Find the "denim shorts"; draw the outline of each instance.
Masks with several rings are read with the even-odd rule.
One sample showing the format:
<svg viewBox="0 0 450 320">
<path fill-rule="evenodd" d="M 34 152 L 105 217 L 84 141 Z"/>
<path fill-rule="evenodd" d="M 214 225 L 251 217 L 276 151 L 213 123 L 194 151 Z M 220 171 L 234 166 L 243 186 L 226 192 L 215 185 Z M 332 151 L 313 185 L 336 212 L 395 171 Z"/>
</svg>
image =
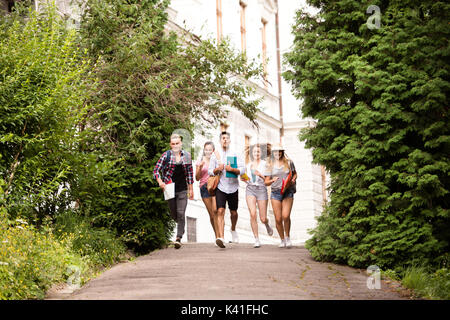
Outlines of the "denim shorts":
<svg viewBox="0 0 450 320">
<path fill-rule="evenodd" d="M 287 198 L 293 198 L 294 196 L 294 191 L 290 189 L 286 190 L 283 195 L 279 192 L 282 190 L 278 189 L 274 189 L 276 190 L 272 190 L 271 195 L 271 199 L 275 199 L 276 200 L 281 201 Z"/>
<path fill-rule="evenodd" d="M 209 193 L 207 189 L 207 183 L 203 184 L 200 188 L 201 199 L 202 198 L 208 198 L 212 197 Z"/>
</svg>

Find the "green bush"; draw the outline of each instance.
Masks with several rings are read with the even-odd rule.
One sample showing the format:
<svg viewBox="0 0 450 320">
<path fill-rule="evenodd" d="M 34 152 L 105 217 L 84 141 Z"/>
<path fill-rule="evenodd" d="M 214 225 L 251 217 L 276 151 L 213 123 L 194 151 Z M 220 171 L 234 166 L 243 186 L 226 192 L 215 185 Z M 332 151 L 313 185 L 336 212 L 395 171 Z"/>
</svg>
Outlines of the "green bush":
<svg viewBox="0 0 450 320">
<path fill-rule="evenodd" d="M 87 218 L 79 216 L 73 212 L 68 212 L 58 215 L 56 223 L 52 223 L 51 217 L 45 219 L 39 229 L 20 218 L 11 219 L 4 205 L 4 190 L 5 182 L 0 177 L 0 299 L 43 299 L 46 292 L 53 284 L 64 282 L 81 285 L 97 272 L 100 268 L 107 267 L 120 260 L 125 250 L 123 243 L 115 237 L 111 231 L 92 227 Z"/>
<path fill-rule="evenodd" d="M 322 1 L 310 0 L 309 4 L 321 7 L 316 17 L 303 10 L 298 10 L 296 22 L 292 29 L 295 37 L 293 49 L 285 56 L 291 68 L 283 75 L 293 86 L 295 95 L 303 100 L 301 114 L 317 120 L 317 125 L 304 130 L 300 135 L 312 152 L 314 161 L 325 166 L 330 174 L 330 200 L 305 246 L 315 259 L 339 262 L 363 268 L 373 265 L 398 271 L 421 262 L 436 266 L 450 247 L 449 173 L 450 163 L 450 114 L 448 108 L 450 85 L 448 40 L 450 33 L 448 26 L 450 7 L 447 1 L 358 1 L 354 0 Z M 381 11 L 381 26 L 377 29 L 369 29 L 366 23 L 369 17 L 365 12 L 370 5 L 377 5 Z"/>
<path fill-rule="evenodd" d="M 89 159 L 81 149 L 82 141 L 90 141 L 89 130 L 80 131 L 80 126 L 87 115 L 90 105 L 85 101 L 93 82 L 89 74 L 88 64 L 77 44 L 77 32 L 66 28 L 65 23 L 54 7 L 49 6 L 38 13 L 32 10 L 19 11 L 9 15 L 0 15 L 0 175 L 5 181 L 5 200 L 9 215 L 16 217 L 26 217 L 30 221 L 38 223 L 47 215 L 54 216 L 58 209 L 64 208 L 74 199 L 70 197 L 71 187 L 69 183 L 78 174 L 77 168 L 90 165 Z M 18 2 L 16 8 L 22 8 Z"/>
<path fill-rule="evenodd" d="M 53 284 L 65 281 L 70 276 L 68 266 L 77 266 L 81 271 L 86 269 L 85 261 L 75 254 L 70 251 L 68 241 L 57 239 L 49 228 L 36 229 L 33 225 L 29 225 L 26 221 L 19 219 L 12 221 L 8 220 L 5 210 L 0 208 L 0 210 L 4 210 L 0 214 L 0 299 L 40 299 L 44 298 L 46 292 Z"/>
<path fill-rule="evenodd" d="M 125 253 L 125 246 L 116 236 L 112 231 L 105 228 L 98 228 L 94 227 L 87 217 L 82 216 L 78 213 L 73 211 L 67 211 L 57 216 L 54 226 L 56 236 L 63 241 L 69 241 L 70 250 L 82 257 L 95 267 L 104 266 L 109 266 L 119 261 L 121 256 Z"/>
</svg>

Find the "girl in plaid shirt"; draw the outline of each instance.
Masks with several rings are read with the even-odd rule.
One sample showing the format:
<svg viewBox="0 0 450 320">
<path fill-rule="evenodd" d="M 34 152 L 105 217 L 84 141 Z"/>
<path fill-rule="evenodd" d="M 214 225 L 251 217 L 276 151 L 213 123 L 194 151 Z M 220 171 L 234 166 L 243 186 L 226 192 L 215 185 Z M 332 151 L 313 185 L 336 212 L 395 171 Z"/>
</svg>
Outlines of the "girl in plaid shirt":
<svg viewBox="0 0 450 320">
<path fill-rule="evenodd" d="M 153 176 L 158 182 L 160 187 L 164 192 L 166 184 L 175 183 L 175 197 L 168 200 L 168 203 L 172 218 L 177 222 L 177 235 L 175 245 L 176 250 L 181 247 L 181 239 L 185 230 L 185 212 L 188 198 L 193 201 L 193 183 L 194 183 L 192 162 L 189 152 L 182 150 L 182 146 L 181 137 L 175 133 L 171 137 L 170 142 L 171 150 L 164 152 L 157 162 L 153 172 Z"/>
</svg>

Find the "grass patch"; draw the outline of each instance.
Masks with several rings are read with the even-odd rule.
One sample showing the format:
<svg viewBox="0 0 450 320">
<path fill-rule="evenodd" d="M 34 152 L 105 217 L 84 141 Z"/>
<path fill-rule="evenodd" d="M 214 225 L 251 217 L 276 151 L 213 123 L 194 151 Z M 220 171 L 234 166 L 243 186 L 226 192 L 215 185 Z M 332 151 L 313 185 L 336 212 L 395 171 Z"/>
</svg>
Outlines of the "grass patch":
<svg viewBox="0 0 450 320">
<path fill-rule="evenodd" d="M 400 282 L 405 287 L 412 290 L 414 297 L 435 300 L 450 300 L 450 271 L 448 268 L 444 267 L 434 271 L 428 266 L 422 265 L 418 265 L 407 268 L 400 273 L 390 269 L 381 271 L 381 275 L 383 279 L 389 279 Z"/>
<path fill-rule="evenodd" d="M 450 300 L 450 270 L 447 268 L 442 268 L 432 273 L 428 271 L 426 267 L 420 266 L 416 266 L 414 267 L 410 267 L 406 270 L 401 282 L 406 287 L 413 290 L 416 296 L 428 299 L 439 300 Z"/>
</svg>

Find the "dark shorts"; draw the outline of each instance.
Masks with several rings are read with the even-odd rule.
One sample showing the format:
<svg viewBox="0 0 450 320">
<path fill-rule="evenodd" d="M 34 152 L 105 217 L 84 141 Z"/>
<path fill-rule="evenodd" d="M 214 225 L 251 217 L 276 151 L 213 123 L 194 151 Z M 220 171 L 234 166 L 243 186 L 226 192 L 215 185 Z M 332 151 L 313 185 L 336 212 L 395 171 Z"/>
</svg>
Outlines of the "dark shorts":
<svg viewBox="0 0 450 320">
<path fill-rule="evenodd" d="M 291 189 L 286 190 L 283 195 L 280 193 L 280 189 L 276 190 L 272 190 L 271 195 L 271 199 L 272 199 L 276 200 L 281 201 L 287 198 L 293 198 L 294 196 L 294 191 Z"/>
<path fill-rule="evenodd" d="M 217 208 L 222 208 L 226 209 L 226 202 L 228 202 L 228 206 L 230 210 L 235 211 L 238 209 L 238 198 L 239 200 L 238 193 L 238 189 L 236 192 L 229 194 L 225 193 L 221 191 L 217 188 L 216 191 L 216 202 Z"/>
<path fill-rule="evenodd" d="M 208 198 L 212 197 L 209 193 L 207 189 L 207 183 L 203 184 L 200 188 L 201 199 L 202 198 Z"/>
</svg>

